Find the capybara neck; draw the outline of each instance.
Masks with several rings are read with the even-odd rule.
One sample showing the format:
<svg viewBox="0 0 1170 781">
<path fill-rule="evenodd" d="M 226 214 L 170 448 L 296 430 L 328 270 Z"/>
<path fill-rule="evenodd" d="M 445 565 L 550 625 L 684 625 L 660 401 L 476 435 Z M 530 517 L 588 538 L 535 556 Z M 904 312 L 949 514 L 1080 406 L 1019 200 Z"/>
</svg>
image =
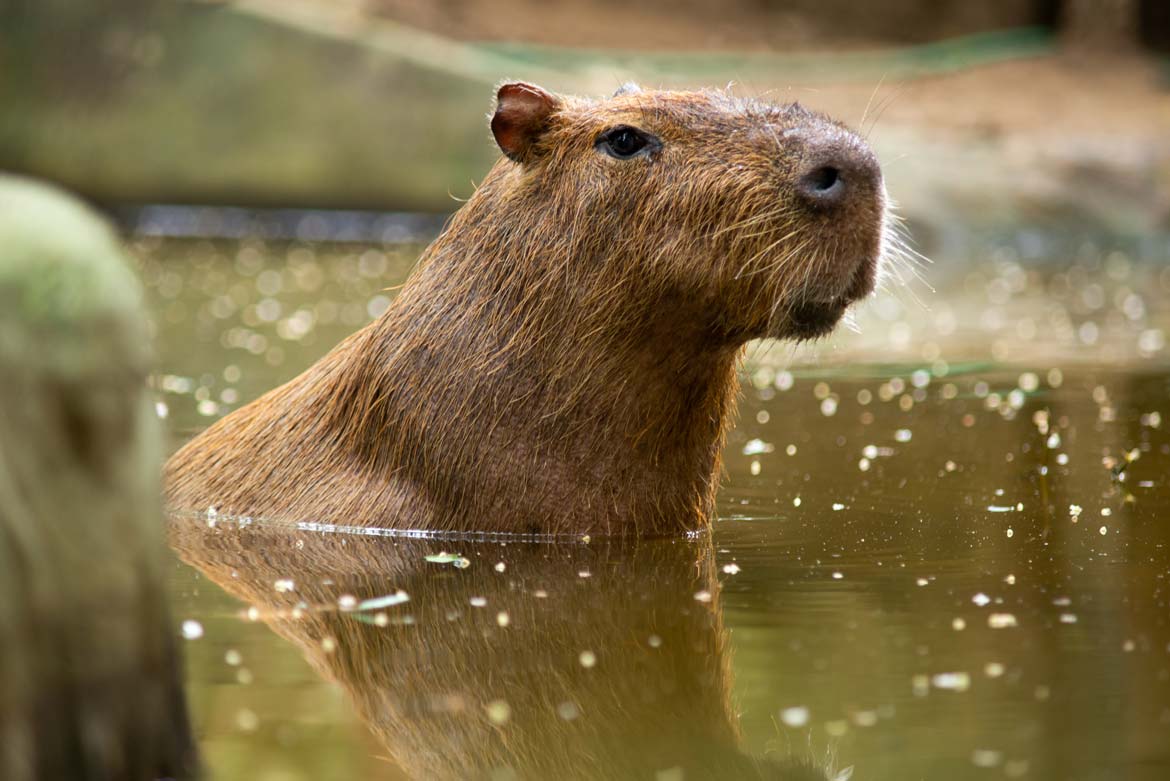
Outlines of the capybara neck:
<svg viewBox="0 0 1170 781">
<path fill-rule="evenodd" d="M 876 162 L 858 137 L 797 105 L 774 107 L 714 92 L 676 93 L 624 89 L 606 102 L 557 97 L 530 85 L 510 84 L 501 88 L 491 129 L 505 155 L 435 241 L 389 311 L 294 381 L 220 421 L 174 456 L 166 469 L 171 507 L 338 523 L 525 533 L 660 534 L 700 528 L 712 516 L 724 434 L 733 413 L 739 348 L 755 337 L 810 339 L 831 331 L 849 304 L 872 290 L 882 244 L 884 195 Z"/>
<path fill-rule="evenodd" d="M 432 247 L 393 308 L 354 341 L 331 406 L 341 441 L 356 443 L 363 461 L 429 487 L 432 503 L 463 518 L 469 528 L 608 533 L 671 529 L 682 519 L 693 519 L 711 510 L 719 452 L 736 387 L 736 347 L 705 328 L 695 300 L 658 290 L 623 271 L 628 261 L 580 244 L 580 238 L 536 230 L 541 247 L 528 246 L 530 238 L 475 227 L 502 223 L 501 204 L 488 182 Z"/>
</svg>

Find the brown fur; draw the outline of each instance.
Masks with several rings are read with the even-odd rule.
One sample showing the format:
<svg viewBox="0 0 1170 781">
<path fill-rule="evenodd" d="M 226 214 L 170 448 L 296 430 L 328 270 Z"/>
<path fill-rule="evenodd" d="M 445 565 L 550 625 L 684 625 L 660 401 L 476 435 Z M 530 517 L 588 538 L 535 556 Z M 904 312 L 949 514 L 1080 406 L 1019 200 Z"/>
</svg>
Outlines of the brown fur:
<svg viewBox="0 0 1170 781">
<path fill-rule="evenodd" d="M 295 532 L 262 524 L 205 526 L 182 517 L 172 524 L 171 543 L 183 558 L 237 598 L 254 607 L 272 629 L 298 647 L 313 668 L 347 692 L 359 715 L 406 777 L 422 779 L 649 779 L 674 766 L 688 779 L 823 781 L 825 773 L 796 763 L 751 757 L 739 751 L 738 724 L 732 705 L 728 634 L 723 626 L 711 539 L 609 542 L 578 545 L 461 543 L 454 549 L 472 562 L 463 570 L 424 561 L 440 547 L 434 542 Z M 342 594 L 363 600 L 401 591 L 408 593 L 409 602 L 377 610 L 350 613 L 337 608 Z M 496 699 L 506 701 L 511 713 L 504 724 L 493 724 L 486 708 Z M 567 721 L 556 709 L 570 701 L 580 715 Z M 595 666 L 586 669 L 579 660 L 583 650 L 595 654 Z M 291 578 L 293 590 L 276 591 L 274 582 Z M 711 594 L 710 602 L 694 599 L 701 590 Z M 474 596 L 487 601 L 482 608 L 469 603 Z"/>
<path fill-rule="evenodd" d="M 850 302 L 871 291 L 882 243 L 884 199 L 879 176 L 859 184 L 850 202 L 835 210 L 811 209 L 794 196 L 794 180 L 830 145 L 872 162 L 864 143 L 843 128 L 796 105 L 778 107 L 717 92 L 654 92 L 625 89 L 607 101 L 547 96 L 547 114 L 493 125 L 508 153 L 430 247 L 390 310 L 296 379 L 220 421 L 177 453 L 166 466 L 169 506 L 250 515 L 397 527 L 619 534 L 663 534 L 702 527 L 713 511 L 724 434 L 733 413 L 739 349 L 753 337 L 806 338 L 825 334 Z M 600 133 L 625 123 L 661 138 L 661 150 L 630 160 L 613 160 L 594 147 Z M 524 103 L 499 108 L 497 119 L 533 110 L 532 88 L 523 86 Z"/>
</svg>

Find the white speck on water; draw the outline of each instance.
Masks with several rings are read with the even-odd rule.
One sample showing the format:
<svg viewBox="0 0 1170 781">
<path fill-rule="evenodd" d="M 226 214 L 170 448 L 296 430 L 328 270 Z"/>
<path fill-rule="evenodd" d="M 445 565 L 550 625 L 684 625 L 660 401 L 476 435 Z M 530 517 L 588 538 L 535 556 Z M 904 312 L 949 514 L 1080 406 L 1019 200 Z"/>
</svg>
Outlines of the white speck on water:
<svg viewBox="0 0 1170 781">
<path fill-rule="evenodd" d="M 845 509 L 846 505 L 839 503 L 833 503 L 831 508 L 835 511 L 839 511 Z"/>
<path fill-rule="evenodd" d="M 830 417 L 836 414 L 838 407 L 838 402 L 836 398 L 830 396 L 821 402 L 820 409 L 823 416 Z"/>
<path fill-rule="evenodd" d="M 998 678 L 1004 674 L 1006 668 L 1002 663 L 994 662 L 990 662 L 985 665 L 984 670 L 985 675 L 990 678 Z"/>
<path fill-rule="evenodd" d="M 237 649 L 230 649 L 225 652 L 225 657 L 224 657 L 226 664 L 233 667 L 238 666 L 242 663 L 242 655 Z"/>
<path fill-rule="evenodd" d="M 571 721 L 579 717 L 580 711 L 577 705 L 571 701 L 567 701 L 557 705 L 557 711 L 558 715 L 562 720 Z"/>
<path fill-rule="evenodd" d="M 988 626 L 993 629 L 1017 627 L 1018 623 L 1016 617 L 1010 613 L 993 613 L 988 616 Z"/>
<path fill-rule="evenodd" d="M 584 650 L 579 655 L 578 660 L 582 667 L 588 669 L 593 668 L 596 664 L 597 658 L 594 652 L 588 650 Z"/>
<path fill-rule="evenodd" d="M 875 445 L 871 444 L 864 447 L 862 451 L 863 456 L 868 459 L 875 459 L 878 455 L 878 449 Z"/>
<path fill-rule="evenodd" d="M 706 590 L 702 590 L 694 594 L 694 600 L 704 603 L 708 603 L 712 601 L 712 596 L 710 592 Z"/>
<path fill-rule="evenodd" d="M 944 672 L 936 674 L 931 678 L 931 682 L 934 687 L 938 689 L 959 692 L 964 692 L 968 690 L 970 686 L 970 675 L 966 672 Z"/>
<path fill-rule="evenodd" d="M 1019 388 L 1026 392 L 1032 392 L 1038 389 L 1039 385 L 1039 378 L 1035 373 L 1029 372 L 1025 372 L 1019 376 L 1018 383 Z"/>
<path fill-rule="evenodd" d="M 851 714 L 851 718 L 854 724 L 859 727 L 872 727 L 878 722 L 878 716 L 876 712 L 871 710 L 860 710 Z"/>
<path fill-rule="evenodd" d="M 346 611 L 353 610 L 357 605 L 358 601 L 355 596 L 348 594 L 343 594 L 338 599 L 338 605 L 340 609 Z"/>
<path fill-rule="evenodd" d="M 504 699 L 497 699 L 489 702 L 485 705 L 485 709 L 490 722 L 498 726 L 505 724 L 510 719 L 511 713 L 510 705 Z"/>
<path fill-rule="evenodd" d="M 762 467 L 760 461 L 754 459 L 750 464 L 749 470 L 751 475 L 758 476 L 761 472 Z"/>
<path fill-rule="evenodd" d="M 782 391 L 786 391 L 792 388 L 794 384 L 794 378 L 790 371 L 781 371 L 775 376 L 774 384 L 777 389 Z"/>
<path fill-rule="evenodd" d="M 648 645 L 653 648 L 659 648 L 662 646 L 663 642 L 662 638 L 655 634 L 651 634 L 648 639 Z"/>
<path fill-rule="evenodd" d="M 1107 517 L 1111 516 L 1112 512 L 1111 508 L 1106 507 L 1101 509 L 1100 516 Z"/>
<path fill-rule="evenodd" d="M 859 470 L 864 472 L 869 470 L 871 465 L 871 460 L 867 458 L 863 458 L 859 460 L 858 465 Z"/>
<path fill-rule="evenodd" d="M 497 625 L 501 627 L 501 628 L 506 627 L 510 624 L 510 618 L 509 614 L 505 611 L 501 611 L 497 613 L 496 619 Z"/>
<path fill-rule="evenodd" d="M 1015 506 L 1001 505 L 990 505 L 986 508 L 989 512 L 998 513 L 1012 512 L 1017 510 Z"/>
<path fill-rule="evenodd" d="M 963 631 L 966 627 L 966 623 L 964 619 L 960 617 L 957 617 L 952 620 L 952 627 L 954 631 Z"/>
<path fill-rule="evenodd" d="M 774 445 L 766 442 L 760 439 L 752 439 L 747 442 L 743 449 L 743 455 L 748 456 L 770 453 L 774 451 Z"/>
<path fill-rule="evenodd" d="M 538 589 L 532 592 L 533 597 L 536 598 L 543 599 L 548 597 L 548 592 L 542 589 Z"/>
<path fill-rule="evenodd" d="M 785 452 L 789 456 L 794 456 L 797 452 L 797 446 L 793 444 L 789 444 L 786 448 Z"/>
<path fill-rule="evenodd" d="M 976 605 L 982 607 L 990 604 L 991 600 L 985 593 L 979 592 L 973 596 L 971 601 Z"/>
<path fill-rule="evenodd" d="M 991 749 L 975 749 L 972 753 L 971 761 L 976 767 L 985 768 L 992 768 L 996 767 L 1002 762 L 1003 756 L 1002 752 Z"/>
<path fill-rule="evenodd" d="M 495 571 L 501 573 L 505 572 L 506 568 L 506 564 L 502 561 L 497 563 L 494 567 Z"/>
<path fill-rule="evenodd" d="M 1004 766 L 1004 773 L 1009 778 L 1020 778 L 1027 774 L 1030 766 L 1029 761 L 1022 759 L 1013 759 L 1006 762 Z"/>
<path fill-rule="evenodd" d="M 827 735 L 834 738 L 839 738 L 845 735 L 848 730 L 848 722 L 842 719 L 829 721 L 824 723 L 824 728 Z M 839 781 L 847 781 L 852 773 L 852 767 L 842 769 L 841 773 L 845 773 L 846 769 L 850 774 L 844 778 L 838 777 Z"/>
<path fill-rule="evenodd" d="M 723 565 L 722 570 L 724 573 L 732 575 L 737 574 L 742 570 L 737 563 L 730 563 Z"/>
<path fill-rule="evenodd" d="M 791 728 L 801 728 L 808 724 L 810 716 L 810 712 L 808 708 L 804 706 L 792 706 L 784 709 L 780 711 L 780 718 L 783 724 Z"/>
<path fill-rule="evenodd" d="M 252 710 L 245 708 L 241 708 L 236 715 L 236 723 L 240 730 L 246 732 L 253 732 L 259 727 L 259 718 Z"/>
<path fill-rule="evenodd" d="M 1099 533 L 1103 536 L 1107 535 L 1108 531 L 1108 530 L 1107 526 L 1103 525 L 1099 528 Z"/>
<path fill-rule="evenodd" d="M 838 571 L 836 571 L 832 573 L 832 578 L 838 580 L 840 580 L 844 578 L 844 574 Z"/>
<path fill-rule="evenodd" d="M 801 504 L 801 498 L 798 496 L 793 499 L 793 506 L 798 508 Z"/>
<path fill-rule="evenodd" d="M 247 619 L 252 622 L 259 620 L 260 614 L 259 609 L 255 606 L 251 606 L 246 609 L 245 615 Z"/>
<path fill-rule="evenodd" d="M 905 443 L 911 441 L 912 437 L 912 432 L 908 429 L 898 429 L 895 433 L 895 440 L 900 443 Z"/>
<path fill-rule="evenodd" d="M 929 579 L 922 577 L 916 578 L 916 585 L 920 587 L 926 587 L 929 583 Z"/>
<path fill-rule="evenodd" d="M 279 579 L 274 582 L 274 589 L 279 593 L 291 592 L 295 590 L 295 582 L 291 579 Z"/>
<path fill-rule="evenodd" d="M 188 640 L 195 640 L 201 638 L 204 633 L 204 629 L 201 623 L 192 619 L 184 620 L 181 626 L 181 631 L 184 638 Z"/>
<path fill-rule="evenodd" d="M 1047 438 L 1046 444 L 1049 449 L 1056 449 L 1060 447 L 1061 443 L 1061 438 L 1058 432 L 1054 432 Z"/>
<path fill-rule="evenodd" d="M 169 413 L 169 409 L 166 403 L 158 400 L 155 405 L 156 416 L 161 419 L 166 419 Z"/>
<path fill-rule="evenodd" d="M 1011 585 L 1015 585 L 1016 581 L 1016 576 L 1013 574 L 1009 574 L 1004 577 L 1004 583 Z"/>
<path fill-rule="evenodd" d="M 587 570 L 582 570 L 578 572 L 578 578 L 586 579 L 591 577 L 591 572 Z"/>
<path fill-rule="evenodd" d="M 1059 617 L 1060 623 L 1067 624 L 1073 624 L 1077 623 L 1078 619 L 1077 615 L 1073 613 L 1069 613 L 1062 613 Z"/>
<path fill-rule="evenodd" d="M 487 599 L 482 596 L 474 596 L 469 598 L 469 604 L 474 607 L 485 607 L 487 604 Z"/>
<path fill-rule="evenodd" d="M 1011 527 L 1007 527 L 1006 534 L 1007 538 L 1012 538 L 1014 535 L 1014 531 Z"/>
</svg>

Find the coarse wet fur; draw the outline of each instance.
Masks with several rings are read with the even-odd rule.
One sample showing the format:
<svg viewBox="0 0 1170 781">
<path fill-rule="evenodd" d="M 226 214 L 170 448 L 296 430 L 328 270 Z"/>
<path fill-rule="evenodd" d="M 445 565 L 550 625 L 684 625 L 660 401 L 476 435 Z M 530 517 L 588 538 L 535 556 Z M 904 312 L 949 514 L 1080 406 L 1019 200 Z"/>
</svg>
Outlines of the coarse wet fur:
<svg viewBox="0 0 1170 781">
<path fill-rule="evenodd" d="M 151 359 L 141 292 L 109 227 L 75 200 L 42 184 L 0 175 L 0 776 L 5 781 L 190 779 L 197 775 L 196 751 L 187 716 L 175 631 L 168 612 L 159 474 L 162 453 L 158 422 L 146 385 Z"/>
<path fill-rule="evenodd" d="M 170 508 L 359 525 L 529 533 L 666 534 L 701 528 L 712 517 L 722 447 L 737 393 L 736 364 L 745 342 L 762 337 L 807 340 L 829 333 L 851 303 L 872 291 L 883 246 L 885 200 L 880 171 L 865 143 L 847 129 L 796 104 L 777 106 L 717 91 L 665 92 L 626 87 L 605 101 L 559 96 L 517 82 L 501 87 L 491 128 L 505 155 L 431 246 L 389 310 L 294 380 L 216 423 L 170 458 L 164 475 Z M 614 154 L 621 128 L 631 128 L 647 144 L 626 158 Z"/>
</svg>

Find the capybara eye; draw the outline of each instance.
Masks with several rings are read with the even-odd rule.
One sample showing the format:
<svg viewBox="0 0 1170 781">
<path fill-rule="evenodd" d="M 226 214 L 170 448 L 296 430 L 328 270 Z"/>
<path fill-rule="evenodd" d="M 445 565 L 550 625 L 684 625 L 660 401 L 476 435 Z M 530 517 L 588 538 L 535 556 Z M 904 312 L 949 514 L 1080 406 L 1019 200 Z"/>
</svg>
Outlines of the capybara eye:
<svg viewBox="0 0 1170 781">
<path fill-rule="evenodd" d="M 633 127 L 622 125 L 611 129 L 602 134 L 597 141 L 596 146 L 610 156 L 619 159 L 627 159 L 635 156 L 645 151 L 651 151 L 661 145 L 653 137 Z"/>
</svg>

